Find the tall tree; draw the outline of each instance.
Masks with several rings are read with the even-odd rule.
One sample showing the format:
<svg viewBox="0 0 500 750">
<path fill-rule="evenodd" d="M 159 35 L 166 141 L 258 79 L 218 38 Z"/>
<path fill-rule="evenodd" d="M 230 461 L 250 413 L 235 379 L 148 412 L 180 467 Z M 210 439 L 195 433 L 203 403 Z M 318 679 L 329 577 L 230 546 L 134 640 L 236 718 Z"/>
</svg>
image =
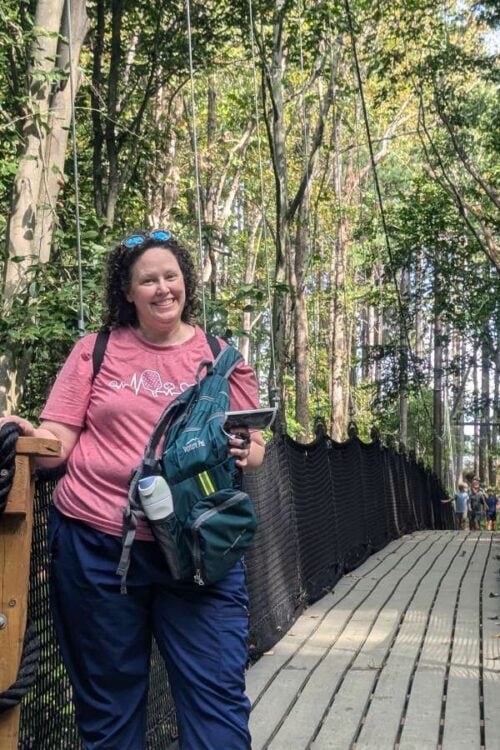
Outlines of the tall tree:
<svg viewBox="0 0 500 750">
<path fill-rule="evenodd" d="M 71 18 L 68 14 L 69 4 L 61 0 L 38 0 L 34 19 L 34 36 L 30 49 L 30 61 L 26 79 L 26 116 L 22 132 L 23 144 L 18 170 L 14 180 L 12 205 L 7 232 L 7 257 L 4 267 L 2 290 L 3 315 L 8 315 L 15 300 L 20 298 L 26 290 L 35 266 L 48 262 L 54 231 L 57 225 L 57 199 L 65 178 L 64 164 L 73 104 L 73 94 L 78 88 L 78 64 L 80 53 L 88 28 L 85 0 L 77 0 L 71 4 Z M 18 351 L 3 351 L 0 357 L 0 407 L 2 411 L 15 409 L 20 393 L 23 372 L 18 369 Z M 72 41 L 71 49 L 68 42 L 71 23 Z M 74 75 L 70 81 L 70 70 Z"/>
</svg>

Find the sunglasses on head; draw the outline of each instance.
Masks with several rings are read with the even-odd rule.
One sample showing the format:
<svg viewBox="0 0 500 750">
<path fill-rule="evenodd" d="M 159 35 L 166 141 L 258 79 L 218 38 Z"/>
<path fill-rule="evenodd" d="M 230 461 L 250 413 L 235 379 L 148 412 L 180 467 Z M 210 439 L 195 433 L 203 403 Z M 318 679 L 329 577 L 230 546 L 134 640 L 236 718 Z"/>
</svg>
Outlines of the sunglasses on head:
<svg viewBox="0 0 500 750">
<path fill-rule="evenodd" d="M 170 231 L 157 229 L 159 230 L 153 230 L 149 232 L 145 231 L 145 232 L 133 234 L 122 240 L 121 245 L 126 248 L 130 249 L 142 244 L 148 239 L 151 239 L 161 241 L 168 241 L 172 236 Z"/>
</svg>

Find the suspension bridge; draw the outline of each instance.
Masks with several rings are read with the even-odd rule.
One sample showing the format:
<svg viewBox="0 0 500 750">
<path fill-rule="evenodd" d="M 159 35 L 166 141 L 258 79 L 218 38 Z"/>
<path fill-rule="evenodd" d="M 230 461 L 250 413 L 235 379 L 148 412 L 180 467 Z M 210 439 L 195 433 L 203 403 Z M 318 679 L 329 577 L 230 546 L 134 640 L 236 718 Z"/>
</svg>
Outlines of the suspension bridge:
<svg viewBox="0 0 500 750">
<path fill-rule="evenodd" d="M 453 509 L 436 476 L 412 456 L 383 444 L 375 435 L 371 443 L 363 443 L 353 431 L 345 443 L 335 443 L 321 430 L 312 444 L 300 445 L 285 434 L 276 434 L 267 447 L 264 467 L 247 482 L 260 518 L 260 528 L 246 563 L 250 602 L 249 665 L 246 688 L 252 703 L 251 724 L 252 750 L 326 750 L 422 749 L 493 749 L 500 747 L 500 726 L 497 720 L 500 697 L 500 534 L 455 530 Z M 2 750 L 81 750 L 73 715 L 70 687 L 60 661 L 52 629 L 48 596 L 45 526 L 55 477 L 39 475 L 36 484 L 28 609 L 29 626 L 38 633 L 39 661 L 32 686 L 0 714 L 0 739 L 14 711 L 21 714 L 16 736 L 0 743 Z M 150 682 L 148 750 L 174 750 L 176 739 L 175 712 L 162 659 L 154 650 Z M 0 629 L 0 651 L 5 662 L 6 644 L 14 642 L 8 626 Z M 14 518 L 6 509 L 0 520 L 2 545 Z M 5 565 L 3 572 L 2 613 L 10 614 Z M 29 473 L 22 469 L 17 481 L 29 489 Z M 1 684 L 3 702 L 10 686 Z"/>
</svg>

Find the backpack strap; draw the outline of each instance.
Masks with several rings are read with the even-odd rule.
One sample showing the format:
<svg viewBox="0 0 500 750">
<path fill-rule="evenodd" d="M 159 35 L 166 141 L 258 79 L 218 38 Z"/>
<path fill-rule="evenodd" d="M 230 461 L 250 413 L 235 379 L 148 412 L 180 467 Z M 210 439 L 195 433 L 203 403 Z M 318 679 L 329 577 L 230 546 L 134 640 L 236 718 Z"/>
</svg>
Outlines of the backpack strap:
<svg viewBox="0 0 500 750">
<path fill-rule="evenodd" d="M 100 371 L 110 334 L 110 330 L 100 330 L 97 334 L 92 354 L 93 370 L 92 381 L 94 381 Z"/>
<path fill-rule="evenodd" d="M 227 379 L 228 379 L 237 365 L 243 362 L 243 358 L 239 351 L 234 347 L 230 345 L 221 350 L 214 362 L 213 368 L 215 373 Z"/>
<path fill-rule="evenodd" d="M 184 412 L 185 408 L 189 408 L 186 404 L 196 398 L 196 388 L 190 388 L 179 396 L 166 407 L 162 413 L 145 448 L 144 457 L 142 464 L 152 470 L 156 463 L 155 455 L 157 447 L 165 432 L 167 425 L 176 418 L 176 412 Z M 217 338 L 207 332 L 206 337 L 215 358 L 212 371 L 221 376 L 228 378 L 236 366 L 242 359 L 241 354 L 232 346 L 222 348 Z M 204 368 L 209 369 L 213 364 L 208 360 L 203 360 L 199 365 L 196 377 L 198 381 Z"/>
<path fill-rule="evenodd" d="M 205 334 L 213 356 L 215 361 L 221 350 L 221 346 L 217 337 L 207 331 Z"/>
</svg>

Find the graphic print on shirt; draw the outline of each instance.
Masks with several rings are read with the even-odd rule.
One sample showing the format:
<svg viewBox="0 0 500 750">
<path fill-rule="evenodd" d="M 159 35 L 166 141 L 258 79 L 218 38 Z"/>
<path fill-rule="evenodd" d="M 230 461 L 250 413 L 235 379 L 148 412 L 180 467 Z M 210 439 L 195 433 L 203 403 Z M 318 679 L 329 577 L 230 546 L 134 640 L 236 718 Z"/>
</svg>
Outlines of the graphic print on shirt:
<svg viewBox="0 0 500 750">
<path fill-rule="evenodd" d="M 161 395 L 176 397 L 189 388 L 191 384 L 183 382 L 177 384 L 170 381 L 163 382 L 159 372 L 151 369 L 146 369 L 138 374 L 134 373 L 128 382 L 114 380 L 109 382 L 108 385 L 117 390 L 128 388 L 134 391 L 137 396 L 142 389 L 152 394 L 155 398 Z"/>
</svg>

